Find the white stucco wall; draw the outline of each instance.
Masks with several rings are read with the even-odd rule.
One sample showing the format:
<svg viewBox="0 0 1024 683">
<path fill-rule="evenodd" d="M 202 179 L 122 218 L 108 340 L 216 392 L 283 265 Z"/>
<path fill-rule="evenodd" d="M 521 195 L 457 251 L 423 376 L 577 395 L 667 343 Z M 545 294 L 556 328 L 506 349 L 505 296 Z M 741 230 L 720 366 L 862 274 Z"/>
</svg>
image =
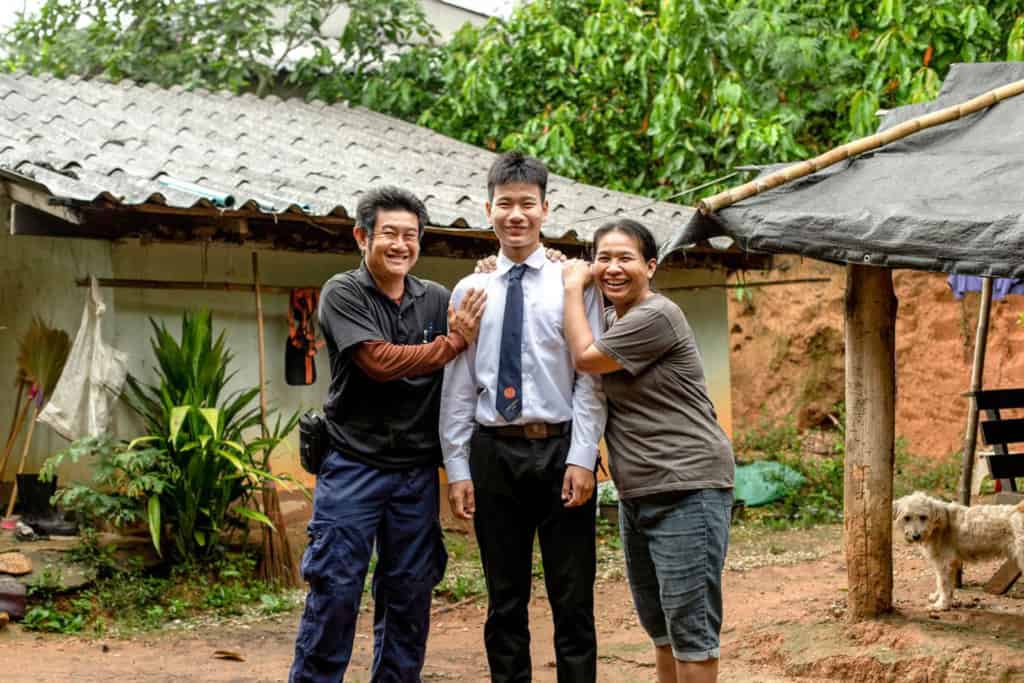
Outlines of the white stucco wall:
<svg viewBox="0 0 1024 683">
<path fill-rule="evenodd" d="M 79 327 L 87 290 L 75 286 L 74 279 L 90 275 L 109 276 L 111 272 L 111 247 L 109 242 L 60 238 L 11 236 L 8 224 L 9 210 L 0 202 L 0 360 L 0 422 L 4 442 L 16 407 L 15 377 L 19 338 L 27 331 L 34 316 L 39 316 L 47 325 L 65 330 L 73 341 Z M 46 456 L 64 447 L 67 442 L 45 425 L 37 425 L 33 437 L 25 471 L 35 473 Z M 16 446 L 6 470 L 8 479 L 13 479 L 27 428 Z M 109 337 L 114 328 L 113 314 L 104 317 L 104 327 Z"/>
<path fill-rule="evenodd" d="M 727 301 L 727 290 L 721 287 L 690 290 L 672 288 L 726 284 L 726 274 L 724 270 L 705 270 L 661 269 L 656 273 L 654 285 L 681 307 L 695 335 L 704 366 L 710 397 L 715 407 L 719 420 L 728 435 L 732 435 L 732 414 L 728 310 Z"/>
<path fill-rule="evenodd" d="M 202 281 L 203 248 L 198 246 L 31 237 L 10 237 L 6 225 L 0 233 L 0 328 L 0 374 L 0 382 L 9 389 L 0 392 L 0 421 L 9 420 L 13 410 L 15 340 L 36 313 L 66 330 L 73 339 L 77 330 L 87 290 L 73 286 L 74 279 L 91 273 L 104 277 Z M 258 384 L 255 306 L 252 294 L 241 292 L 104 288 L 103 294 L 109 308 L 104 327 L 108 342 L 129 354 L 131 372 L 142 379 L 153 379 L 150 317 L 164 323 L 178 336 L 182 310 L 206 307 L 213 313 L 215 329 L 225 331 L 227 345 L 235 355 L 233 390 Z M 725 283 L 724 271 L 662 270 L 655 283 L 681 306 L 694 329 L 705 365 L 710 391 L 722 424 L 732 432 L 727 310 L 725 289 L 671 290 L 675 287 Z M 287 336 L 287 295 L 263 295 L 269 405 L 287 413 L 321 405 L 327 387 L 329 368 L 326 353 L 317 356 L 318 381 L 312 386 L 288 386 L 284 379 L 284 347 Z M 335 273 L 358 266 L 358 255 L 324 255 L 260 250 L 261 279 L 265 285 L 318 286 Z M 206 281 L 251 282 L 251 248 L 212 245 L 206 252 Z M 473 261 L 423 257 L 414 273 L 450 287 L 473 268 Z M 39 426 L 34 439 L 27 471 L 36 471 L 45 457 L 67 444 L 46 426 Z M 310 481 L 299 468 L 296 436 L 276 451 L 273 468 Z M 114 430 L 123 438 L 138 435 L 138 425 L 123 405 L 115 415 Z M 62 468 L 61 480 L 86 478 L 90 474 L 86 464 Z"/>
</svg>

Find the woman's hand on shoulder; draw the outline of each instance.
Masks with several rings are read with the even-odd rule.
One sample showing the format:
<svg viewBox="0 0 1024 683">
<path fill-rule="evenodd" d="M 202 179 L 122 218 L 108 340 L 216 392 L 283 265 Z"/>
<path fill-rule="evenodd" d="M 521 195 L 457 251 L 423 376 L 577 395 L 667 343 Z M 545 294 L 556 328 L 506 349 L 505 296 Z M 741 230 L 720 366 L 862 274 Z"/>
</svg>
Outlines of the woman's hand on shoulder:
<svg viewBox="0 0 1024 683">
<path fill-rule="evenodd" d="M 564 262 L 562 271 L 563 283 L 566 289 L 578 288 L 581 289 L 585 288 L 592 280 L 591 264 L 581 259 L 572 259 Z"/>
</svg>

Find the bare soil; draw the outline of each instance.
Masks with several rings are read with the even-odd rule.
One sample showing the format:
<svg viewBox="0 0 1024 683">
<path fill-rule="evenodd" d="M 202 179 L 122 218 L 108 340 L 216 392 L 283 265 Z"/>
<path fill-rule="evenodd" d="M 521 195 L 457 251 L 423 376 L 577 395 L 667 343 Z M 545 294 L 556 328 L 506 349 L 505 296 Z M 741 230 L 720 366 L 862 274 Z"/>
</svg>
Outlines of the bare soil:
<svg viewBox="0 0 1024 683">
<path fill-rule="evenodd" d="M 850 625 L 844 619 L 845 568 L 841 551 L 841 528 L 833 526 L 804 531 L 768 532 L 762 529 L 736 527 L 725 578 L 726 620 L 723 631 L 721 678 L 725 683 L 755 681 L 1024 681 L 1024 589 L 1018 587 L 1006 597 L 989 596 L 979 588 L 995 569 L 995 563 L 970 567 L 965 576 L 966 587 L 958 595 L 961 607 L 935 614 L 924 607 L 933 582 L 929 568 L 911 548 L 896 547 L 895 613 L 877 621 Z M 276 682 L 286 679 L 300 609 L 283 615 L 196 624 L 126 640 L 35 635 L 13 625 L 0 632 L 0 650 L 4 655 L 4 680 L 46 683 L 66 680 Z M 599 680 L 613 683 L 654 680 L 652 649 L 637 621 L 620 564 L 604 571 L 598 586 L 596 609 L 600 649 Z M 436 604 L 423 680 L 487 681 L 482 634 L 484 607 L 481 601 L 457 605 Z M 556 681 L 550 614 L 540 581 L 531 608 L 534 681 Z M 367 681 L 372 654 L 371 605 L 364 605 L 348 681 Z M 242 662 L 216 658 L 218 649 L 238 654 Z"/>
<path fill-rule="evenodd" d="M 734 294 L 729 297 L 733 422 L 737 436 L 762 423 L 795 415 L 799 429 L 832 424 L 827 416 L 844 397 L 843 312 L 845 268 L 827 263 L 790 256 L 775 258 L 776 269 L 768 273 L 748 273 L 731 276 L 730 282 L 819 278 L 828 278 L 828 282 L 751 288 L 741 302 Z M 945 275 L 912 271 L 894 271 L 894 284 L 898 302 L 896 336 L 897 388 L 896 434 L 906 440 L 910 453 L 939 459 L 962 449 L 968 402 L 960 395 L 969 388 L 980 295 L 972 292 L 963 301 L 954 300 Z M 1024 327 L 1016 322 L 1024 309 L 1024 297 L 1012 296 L 993 304 L 984 378 L 985 388 L 1024 387 Z"/>
</svg>

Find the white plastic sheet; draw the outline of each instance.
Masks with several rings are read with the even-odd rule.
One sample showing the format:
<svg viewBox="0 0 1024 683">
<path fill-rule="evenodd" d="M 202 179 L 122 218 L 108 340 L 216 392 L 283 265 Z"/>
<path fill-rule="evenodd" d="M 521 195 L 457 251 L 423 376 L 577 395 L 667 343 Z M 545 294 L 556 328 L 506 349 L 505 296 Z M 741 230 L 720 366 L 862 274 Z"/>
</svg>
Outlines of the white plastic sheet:
<svg viewBox="0 0 1024 683">
<path fill-rule="evenodd" d="M 102 341 L 101 323 L 106 308 L 99 291 L 97 280 L 93 276 L 83 312 L 81 324 L 54 392 L 38 417 L 39 421 L 47 424 L 64 437 L 73 441 L 86 436 L 97 436 L 106 431 L 109 423 L 112 404 L 120 394 L 127 375 L 127 355 Z"/>
</svg>

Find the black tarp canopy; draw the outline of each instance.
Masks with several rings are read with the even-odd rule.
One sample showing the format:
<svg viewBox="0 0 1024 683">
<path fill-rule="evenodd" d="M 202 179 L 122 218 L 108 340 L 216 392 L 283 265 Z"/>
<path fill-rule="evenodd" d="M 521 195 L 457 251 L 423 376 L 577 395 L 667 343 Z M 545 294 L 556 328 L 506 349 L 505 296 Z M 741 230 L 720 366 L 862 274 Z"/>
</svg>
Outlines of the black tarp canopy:
<svg viewBox="0 0 1024 683">
<path fill-rule="evenodd" d="M 662 256 L 699 240 L 727 236 L 747 251 L 800 254 L 826 261 L 988 276 L 1024 277 L 1024 98 L 1022 94 L 959 120 L 922 131 L 881 148 L 741 202 L 708 217 L 696 213 L 663 248 Z M 882 130 L 917 116 L 965 101 L 1013 81 L 1024 79 L 1024 63 L 953 64 L 936 101 L 894 109 L 883 118 Z"/>
</svg>

